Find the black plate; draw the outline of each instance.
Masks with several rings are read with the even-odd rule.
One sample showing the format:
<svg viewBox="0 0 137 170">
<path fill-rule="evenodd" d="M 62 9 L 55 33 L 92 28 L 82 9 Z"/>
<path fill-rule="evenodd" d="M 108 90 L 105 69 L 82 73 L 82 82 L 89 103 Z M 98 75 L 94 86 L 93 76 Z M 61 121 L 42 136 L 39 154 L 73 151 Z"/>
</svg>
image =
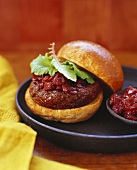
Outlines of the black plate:
<svg viewBox="0 0 137 170">
<path fill-rule="evenodd" d="M 25 102 L 24 97 L 25 92 L 30 83 L 31 79 L 26 80 L 19 88 L 16 95 L 16 102 L 19 113 L 25 123 L 30 126 L 45 138 L 56 144 L 60 145 L 60 146 L 80 151 L 93 152 L 111 153 L 124 152 L 137 151 L 137 127 L 126 124 L 115 118 L 108 112 L 105 105 L 105 100 L 102 105 L 96 114 L 90 119 L 84 122 L 72 124 L 66 124 L 57 122 L 47 121 L 35 115 L 30 111 Z M 125 78 L 123 89 L 131 85 L 137 87 L 137 77 L 136 79 L 137 69 L 135 68 L 123 67 Z"/>
</svg>

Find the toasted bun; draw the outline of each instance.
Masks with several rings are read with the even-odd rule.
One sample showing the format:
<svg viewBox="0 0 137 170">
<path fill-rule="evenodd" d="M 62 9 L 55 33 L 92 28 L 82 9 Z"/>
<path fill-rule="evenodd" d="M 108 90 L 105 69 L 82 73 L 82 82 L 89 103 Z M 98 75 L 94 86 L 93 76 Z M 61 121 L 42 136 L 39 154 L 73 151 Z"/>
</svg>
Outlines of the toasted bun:
<svg viewBox="0 0 137 170">
<path fill-rule="evenodd" d="M 101 80 L 108 85 L 109 88 L 114 92 L 115 92 L 121 89 L 123 85 L 124 78 L 122 69 L 120 64 L 116 58 L 107 50 L 103 47 L 97 44 L 91 42 L 85 41 L 74 41 L 64 45 L 59 51 L 57 55 L 57 56 L 63 60 L 68 60 L 72 62 L 73 62 L 79 66 L 92 73 Z"/>
<path fill-rule="evenodd" d="M 101 104 L 103 99 L 103 94 L 101 90 L 95 100 L 90 103 L 89 104 L 82 107 L 70 109 L 54 110 L 49 108 L 43 107 L 34 102 L 30 95 L 29 90 L 29 88 L 28 88 L 25 94 L 25 99 L 28 106 L 31 111 L 35 114 L 36 114 L 45 119 L 54 121 L 58 121 L 66 123 L 74 123 L 83 121 L 88 119 L 94 115 L 94 114 L 99 108 Z"/>
</svg>

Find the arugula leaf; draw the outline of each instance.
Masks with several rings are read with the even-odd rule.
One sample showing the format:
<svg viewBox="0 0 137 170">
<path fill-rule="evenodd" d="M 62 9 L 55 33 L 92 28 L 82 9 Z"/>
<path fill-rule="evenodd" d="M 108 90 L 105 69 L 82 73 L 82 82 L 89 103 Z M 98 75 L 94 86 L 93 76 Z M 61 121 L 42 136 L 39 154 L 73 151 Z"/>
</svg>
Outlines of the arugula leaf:
<svg viewBox="0 0 137 170">
<path fill-rule="evenodd" d="M 38 75 L 49 74 L 51 76 L 55 74 L 57 71 L 57 69 L 53 66 L 51 60 L 52 62 L 53 57 L 52 56 L 48 56 L 47 52 L 45 55 L 45 56 L 40 55 L 30 63 L 31 71 L 31 73 L 35 73 L 33 74 Z"/>
<path fill-rule="evenodd" d="M 85 79 L 88 83 L 93 84 L 94 82 L 93 75 L 90 74 L 85 71 L 80 70 L 75 64 L 69 61 L 68 61 L 61 63 L 58 59 L 55 53 L 54 47 L 55 43 L 52 43 L 51 46 L 52 47 L 48 49 L 52 50 L 50 52 L 45 54 L 45 56 L 40 55 L 30 63 L 31 71 L 31 73 L 33 73 L 37 75 L 49 74 L 51 76 L 55 74 L 58 71 L 63 74 L 66 78 L 71 80 L 75 82 L 77 81 L 77 76 L 81 78 L 81 79 Z M 50 56 L 47 55 L 50 54 Z"/>
<path fill-rule="evenodd" d="M 52 45 L 51 50 L 52 50 L 51 53 L 53 56 L 53 58 L 52 63 L 59 72 L 63 74 L 66 78 L 71 80 L 75 82 L 77 81 L 77 78 L 74 72 L 71 68 L 67 66 L 62 64 L 63 63 L 60 63 L 55 53 L 54 47 L 55 43 L 50 44 Z"/>
<path fill-rule="evenodd" d="M 71 80 L 75 82 L 77 81 L 77 77 L 75 73 L 72 69 L 70 69 L 72 68 L 67 65 L 65 65 L 61 63 L 60 64 L 58 60 L 58 62 L 54 59 L 53 58 L 52 63 L 59 72 L 63 74 L 66 78 Z"/>
<path fill-rule="evenodd" d="M 74 71 L 72 72 L 74 72 L 76 76 L 80 77 L 82 79 L 86 79 L 87 82 L 91 84 L 95 83 L 94 82 L 93 75 L 90 74 L 86 72 L 81 70 L 73 63 L 69 61 L 65 61 L 67 62 L 63 62 L 63 65 L 67 65 L 65 66 L 70 67 L 68 68 Z"/>
</svg>

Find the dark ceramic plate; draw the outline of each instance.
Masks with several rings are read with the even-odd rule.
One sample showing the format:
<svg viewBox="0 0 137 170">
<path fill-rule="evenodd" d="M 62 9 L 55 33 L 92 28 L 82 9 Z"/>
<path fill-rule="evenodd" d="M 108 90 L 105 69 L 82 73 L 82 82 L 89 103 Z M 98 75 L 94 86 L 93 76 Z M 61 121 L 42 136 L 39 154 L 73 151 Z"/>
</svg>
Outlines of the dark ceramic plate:
<svg viewBox="0 0 137 170">
<path fill-rule="evenodd" d="M 16 102 L 19 113 L 25 123 L 31 127 L 38 132 L 38 134 L 49 140 L 54 143 L 63 147 L 68 148 L 75 150 L 87 152 L 96 152 L 109 153 L 126 152 L 137 151 L 137 127 L 132 126 L 121 121 L 111 115 L 106 108 L 105 100 L 102 105 L 96 114 L 90 119 L 84 122 L 72 124 L 66 124 L 57 122 L 47 121 L 35 115 L 30 111 L 25 102 L 24 97 L 25 92 L 30 83 L 31 79 L 26 80 L 19 88 L 16 95 Z M 124 67 L 123 68 L 125 79 L 123 89 L 131 85 L 137 87 L 137 77 L 136 79 L 137 69 L 134 68 Z"/>
</svg>

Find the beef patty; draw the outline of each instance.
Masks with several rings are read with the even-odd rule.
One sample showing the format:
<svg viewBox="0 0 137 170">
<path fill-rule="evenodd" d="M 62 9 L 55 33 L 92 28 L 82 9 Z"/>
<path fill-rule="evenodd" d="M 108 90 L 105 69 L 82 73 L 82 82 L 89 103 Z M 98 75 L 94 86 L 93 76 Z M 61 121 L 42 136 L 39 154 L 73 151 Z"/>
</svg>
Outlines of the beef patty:
<svg viewBox="0 0 137 170">
<path fill-rule="evenodd" d="M 80 107 L 85 105 L 89 103 L 95 99 L 98 94 L 100 90 L 100 86 L 99 83 L 88 84 L 86 81 L 79 78 L 77 82 L 73 82 L 69 80 L 67 80 L 61 73 L 57 73 L 53 76 L 46 75 L 42 76 L 38 76 L 34 75 L 33 74 L 32 81 L 29 88 L 30 90 L 30 94 L 33 100 L 38 104 L 45 107 L 53 109 L 68 109 Z"/>
</svg>

